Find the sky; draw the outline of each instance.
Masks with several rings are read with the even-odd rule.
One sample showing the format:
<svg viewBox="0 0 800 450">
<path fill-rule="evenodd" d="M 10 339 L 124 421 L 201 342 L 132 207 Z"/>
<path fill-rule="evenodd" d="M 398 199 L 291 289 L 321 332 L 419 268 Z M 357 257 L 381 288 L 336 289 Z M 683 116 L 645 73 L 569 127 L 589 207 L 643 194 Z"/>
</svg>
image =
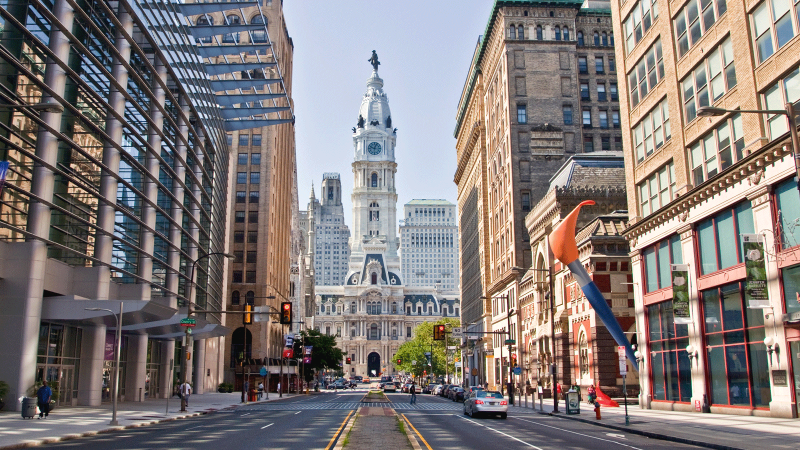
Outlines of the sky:
<svg viewBox="0 0 800 450">
<path fill-rule="evenodd" d="M 379 75 L 384 81 L 384 91 L 388 96 L 393 125 L 398 129 L 396 152 L 397 171 L 398 217 L 402 216 L 403 205 L 414 199 L 444 199 L 456 204 L 457 189 L 453 181 L 456 167 L 456 141 L 453 135 L 458 104 L 478 38 L 483 33 L 493 4 L 493 0 L 431 0 L 427 1 L 351 0 L 284 0 L 284 13 L 288 30 L 294 45 L 294 60 L 292 94 L 295 103 L 298 194 L 301 211 L 307 208 L 312 182 L 318 199 L 323 172 L 341 173 L 345 221 L 352 228 L 351 195 L 353 188 L 352 164 L 353 160 L 352 128 L 356 125 L 360 103 L 372 70 L 369 61 L 372 50 L 376 50 L 380 60 Z"/>
</svg>

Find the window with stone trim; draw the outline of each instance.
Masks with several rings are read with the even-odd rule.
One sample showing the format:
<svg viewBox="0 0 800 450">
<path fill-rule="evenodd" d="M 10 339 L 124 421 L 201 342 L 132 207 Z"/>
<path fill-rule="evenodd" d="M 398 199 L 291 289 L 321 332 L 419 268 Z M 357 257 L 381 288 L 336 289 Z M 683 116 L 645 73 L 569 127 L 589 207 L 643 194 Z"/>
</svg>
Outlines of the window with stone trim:
<svg viewBox="0 0 800 450">
<path fill-rule="evenodd" d="M 522 104 L 518 104 L 517 107 L 517 122 L 520 124 L 526 124 L 527 122 L 527 109 L 526 105 Z"/>
<path fill-rule="evenodd" d="M 562 109 L 563 113 L 563 123 L 566 125 L 572 125 L 573 123 L 573 110 L 571 105 L 563 105 Z"/>
<path fill-rule="evenodd" d="M 603 74 L 605 73 L 605 69 L 604 58 L 601 56 L 596 56 L 595 59 L 595 65 L 596 73 L 599 74 Z"/>
<path fill-rule="evenodd" d="M 644 266 L 645 280 L 645 292 L 651 292 L 671 286 L 671 264 L 683 264 L 680 236 L 676 234 L 645 248 L 642 253 L 642 261 Z"/>
<path fill-rule="evenodd" d="M 661 43 L 659 38 L 642 57 L 628 75 L 628 79 L 631 103 L 632 107 L 638 105 L 664 76 L 664 67 Z"/>
<path fill-rule="evenodd" d="M 700 262 L 701 275 L 708 274 L 734 266 L 744 261 L 741 248 L 741 234 L 754 233 L 754 220 L 751 208 L 751 202 L 747 200 L 736 205 L 729 207 L 710 218 L 699 222 L 696 226 L 698 251 Z"/>
<path fill-rule="evenodd" d="M 658 18 L 658 7 L 657 0 L 641 0 L 634 5 L 631 12 L 623 22 L 623 28 L 625 37 L 627 54 L 631 52 L 638 42 L 640 42 L 645 33 L 650 29 L 653 23 Z"/>
<path fill-rule="evenodd" d="M 672 299 L 652 305 L 646 306 L 648 341 L 650 346 L 649 359 L 652 377 L 651 392 L 653 400 L 691 403 L 691 371 L 692 365 L 688 353 L 684 350 L 689 343 L 688 334 L 688 324 L 675 323 Z"/>
<path fill-rule="evenodd" d="M 796 35 L 800 24 L 800 0 L 766 0 L 752 13 L 752 18 L 757 62 L 760 64 L 768 58 Z"/>
<path fill-rule="evenodd" d="M 717 20 L 726 12 L 727 8 L 726 0 L 690 0 L 678 13 L 675 17 L 674 22 L 675 37 L 676 35 L 678 55 L 679 58 L 686 54 L 700 39 Z"/>
<path fill-rule="evenodd" d="M 579 56 L 578 59 L 578 63 L 579 73 L 584 74 L 588 74 L 588 64 L 587 57 L 585 56 Z"/>
<path fill-rule="evenodd" d="M 671 133 L 668 103 L 666 97 L 648 113 L 633 128 L 632 135 L 637 164 L 652 154 L 666 142 L 671 138 Z"/>
<path fill-rule="evenodd" d="M 675 171 L 673 162 L 671 161 L 658 170 L 649 177 L 637 185 L 637 192 L 639 196 L 640 217 L 646 217 L 670 202 L 674 195 L 676 181 L 675 180 Z"/>
<path fill-rule="evenodd" d="M 696 117 L 698 108 L 711 105 L 718 100 L 729 90 L 737 84 L 731 40 L 727 38 L 712 52 L 685 78 L 681 82 L 683 95 L 685 119 L 687 124 Z"/>
<path fill-rule="evenodd" d="M 743 158 L 744 140 L 741 115 L 737 114 L 723 121 L 720 125 L 703 136 L 688 149 L 691 163 L 693 184 L 697 186 L 716 175 Z"/>
<path fill-rule="evenodd" d="M 784 109 L 786 103 L 795 103 L 800 101 L 800 68 L 796 68 L 786 76 L 768 88 L 762 98 L 767 109 L 778 110 Z M 785 115 L 778 114 L 766 117 L 770 139 L 776 139 L 789 131 L 788 122 Z M 800 108 L 795 107 L 796 113 Z"/>
</svg>

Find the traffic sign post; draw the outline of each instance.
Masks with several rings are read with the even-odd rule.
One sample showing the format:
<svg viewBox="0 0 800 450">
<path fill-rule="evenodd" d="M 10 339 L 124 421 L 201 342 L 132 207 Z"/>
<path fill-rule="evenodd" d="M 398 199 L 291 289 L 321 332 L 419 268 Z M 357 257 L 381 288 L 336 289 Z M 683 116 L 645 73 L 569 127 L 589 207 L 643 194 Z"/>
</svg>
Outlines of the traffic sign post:
<svg viewBox="0 0 800 450">
<path fill-rule="evenodd" d="M 196 319 L 194 318 L 184 318 L 180 320 L 180 326 L 185 327 L 196 327 Z"/>
<path fill-rule="evenodd" d="M 626 426 L 630 426 L 629 414 L 628 416 L 627 400 L 626 379 L 627 371 L 627 367 L 626 346 L 618 346 L 619 363 L 620 373 L 623 379 L 623 395 L 625 406 L 625 422 Z"/>
<path fill-rule="evenodd" d="M 459 339 L 463 337 L 463 329 L 460 327 L 455 327 L 453 328 L 452 329 L 451 334 L 453 338 L 457 338 Z"/>
</svg>

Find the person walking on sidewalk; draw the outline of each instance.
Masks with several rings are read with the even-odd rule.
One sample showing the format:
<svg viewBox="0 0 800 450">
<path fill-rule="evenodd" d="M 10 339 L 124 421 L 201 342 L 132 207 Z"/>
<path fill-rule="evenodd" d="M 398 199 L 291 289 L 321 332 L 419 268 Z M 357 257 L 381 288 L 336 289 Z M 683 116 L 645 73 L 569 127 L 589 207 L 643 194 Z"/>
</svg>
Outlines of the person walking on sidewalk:
<svg viewBox="0 0 800 450">
<path fill-rule="evenodd" d="M 596 390 L 594 386 L 590 385 L 587 390 L 587 397 L 588 403 L 593 405 L 595 403 L 596 395 Z"/>
<path fill-rule="evenodd" d="M 416 402 L 416 387 L 415 383 L 412 383 L 409 389 L 411 396 L 410 404 L 415 404 Z"/>
<path fill-rule="evenodd" d="M 189 404 L 189 400 L 192 390 L 191 386 L 188 382 L 184 382 L 181 386 L 180 389 L 180 393 L 181 397 L 185 402 L 185 404 L 188 408 Z"/>
<path fill-rule="evenodd" d="M 37 391 L 37 401 L 40 412 L 39 415 L 39 420 L 43 417 L 48 417 L 49 413 L 50 406 L 50 402 L 52 395 L 52 391 L 48 384 L 46 380 L 44 380 L 42 385 Z"/>
</svg>

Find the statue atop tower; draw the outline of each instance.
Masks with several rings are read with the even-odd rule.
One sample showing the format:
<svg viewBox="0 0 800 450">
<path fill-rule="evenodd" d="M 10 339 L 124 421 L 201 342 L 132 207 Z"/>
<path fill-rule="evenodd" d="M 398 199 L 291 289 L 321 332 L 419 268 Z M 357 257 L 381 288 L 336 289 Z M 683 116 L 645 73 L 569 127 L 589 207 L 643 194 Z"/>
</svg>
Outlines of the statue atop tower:
<svg viewBox="0 0 800 450">
<path fill-rule="evenodd" d="M 380 63 L 378 59 L 378 56 L 375 50 L 374 51 L 373 49 L 371 58 L 368 60 L 371 64 L 373 67 L 376 72 Z"/>
</svg>

